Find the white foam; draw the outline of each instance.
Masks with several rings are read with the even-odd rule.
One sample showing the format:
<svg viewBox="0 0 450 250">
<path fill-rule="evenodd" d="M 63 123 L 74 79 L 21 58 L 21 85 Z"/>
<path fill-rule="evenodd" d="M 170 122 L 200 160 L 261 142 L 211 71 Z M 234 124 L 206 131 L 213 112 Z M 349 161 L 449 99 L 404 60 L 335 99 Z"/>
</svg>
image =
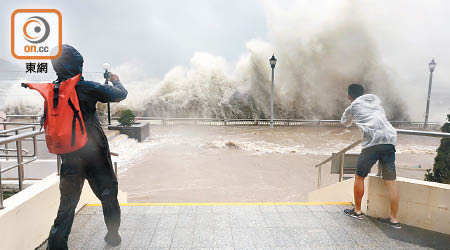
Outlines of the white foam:
<svg viewBox="0 0 450 250">
<path fill-rule="evenodd" d="M 149 152 L 162 146 L 185 146 L 193 149 L 191 153 L 197 150 L 199 154 L 204 150 L 208 151 L 223 150 L 234 150 L 251 154 L 259 155 L 266 154 L 287 154 L 310 155 L 330 155 L 341 150 L 350 144 L 350 142 L 334 139 L 324 140 L 327 138 L 322 138 L 323 142 L 319 143 L 315 142 L 315 146 L 297 143 L 292 139 L 285 139 L 281 138 L 279 143 L 272 142 L 259 138 L 253 137 L 243 131 L 239 134 L 227 135 L 228 130 L 222 130 L 220 134 L 206 134 L 202 135 L 196 134 L 191 134 L 174 129 L 159 134 L 154 132 L 150 138 L 141 143 L 124 135 L 119 135 L 110 141 L 111 151 L 118 153 L 119 157 L 113 157 L 113 161 L 119 162 L 119 173 L 122 173 L 144 158 Z M 435 154 L 437 146 L 433 145 L 422 145 L 401 143 L 396 146 L 397 154 Z M 349 132 L 343 129 L 343 132 L 332 132 L 321 134 L 342 135 L 346 136 Z M 359 153 L 362 147 L 358 145 L 347 153 Z"/>
<path fill-rule="evenodd" d="M 118 172 L 121 173 L 125 171 L 132 166 L 138 161 L 144 157 L 146 153 L 157 145 L 165 143 L 164 138 L 152 138 L 152 140 L 148 139 L 146 141 L 139 143 L 136 139 L 131 139 L 125 135 L 120 135 L 115 137 L 111 140 L 109 142 L 111 152 L 117 153 L 119 156 L 112 156 L 113 162 L 118 162 Z"/>
</svg>

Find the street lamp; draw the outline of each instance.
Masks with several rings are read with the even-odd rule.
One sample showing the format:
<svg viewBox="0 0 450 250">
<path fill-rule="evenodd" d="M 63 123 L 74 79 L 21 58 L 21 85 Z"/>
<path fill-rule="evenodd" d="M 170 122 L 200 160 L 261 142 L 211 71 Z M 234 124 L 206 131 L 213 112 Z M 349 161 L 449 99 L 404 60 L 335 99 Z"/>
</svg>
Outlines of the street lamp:
<svg viewBox="0 0 450 250">
<path fill-rule="evenodd" d="M 426 128 L 428 127 L 429 111 L 430 99 L 432 83 L 432 79 L 434 70 L 436 66 L 436 63 L 433 58 L 431 62 L 429 64 L 429 68 L 430 72 L 429 81 L 428 93 L 426 109 L 425 117 L 424 128 Z"/>
<path fill-rule="evenodd" d="M 103 67 L 105 71 L 104 72 L 105 84 L 108 84 L 109 75 L 110 75 L 109 69 L 110 65 L 107 63 L 105 63 L 104 62 Z M 107 105 L 108 121 L 108 125 L 111 125 L 111 117 L 110 108 L 110 104 L 108 101 Z"/>
<path fill-rule="evenodd" d="M 274 53 L 270 59 L 269 58 L 270 65 L 272 69 L 272 77 L 271 94 L 271 113 L 270 128 L 273 128 L 274 110 L 273 111 L 274 101 L 274 70 L 277 60 L 274 56 Z"/>
</svg>

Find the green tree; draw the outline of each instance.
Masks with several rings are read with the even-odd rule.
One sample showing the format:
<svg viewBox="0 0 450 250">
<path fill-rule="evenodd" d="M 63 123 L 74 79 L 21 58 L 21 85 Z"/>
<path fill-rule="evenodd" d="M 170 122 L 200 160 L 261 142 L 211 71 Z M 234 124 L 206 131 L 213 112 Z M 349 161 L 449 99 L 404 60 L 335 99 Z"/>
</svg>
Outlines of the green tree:
<svg viewBox="0 0 450 250">
<path fill-rule="evenodd" d="M 135 116 L 133 112 L 130 110 L 129 109 L 122 111 L 122 112 L 118 120 L 121 126 L 131 126 L 135 121 Z"/>
<path fill-rule="evenodd" d="M 435 157 L 435 161 L 434 165 L 433 170 L 427 170 L 427 173 L 425 175 L 425 180 L 427 181 L 440 182 L 438 183 L 450 184 L 450 138 L 442 138 L 441 143 L 437 151 L 437 156 Z M 450 114 L 448 114 L 447 117 L 448 122 L 447 122 L 441 127 L 441 131 L 446 133 L 450 133 Z"/>
</svg>

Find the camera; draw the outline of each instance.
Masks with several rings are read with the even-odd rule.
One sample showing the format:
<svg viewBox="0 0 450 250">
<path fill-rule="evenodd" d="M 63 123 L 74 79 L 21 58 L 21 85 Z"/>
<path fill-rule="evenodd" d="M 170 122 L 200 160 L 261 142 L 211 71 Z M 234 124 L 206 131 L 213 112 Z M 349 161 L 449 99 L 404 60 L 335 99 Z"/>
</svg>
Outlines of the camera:
<svg viewBox="0 0 450 250">
<path fill-rule="evenodd" d="M 104 74 L 104 78 L 105 78 L 107 82 L 111 76 L 111 72 L 109 72 L 109 67 L 111 66 L 107 63 L 104 63 L 103 66 L 104 70 L 105 70 Z"/>
</svg>

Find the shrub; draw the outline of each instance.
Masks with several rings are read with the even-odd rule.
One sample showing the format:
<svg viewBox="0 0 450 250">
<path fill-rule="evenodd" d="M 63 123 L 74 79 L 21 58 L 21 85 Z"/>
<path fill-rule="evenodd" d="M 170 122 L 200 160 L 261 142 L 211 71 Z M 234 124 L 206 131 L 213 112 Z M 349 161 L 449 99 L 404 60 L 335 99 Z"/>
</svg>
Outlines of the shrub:
<svg viewBox="0 0 450 250">
<path fill-rule="evenodd" d="M 450 138 L 442 138 L 439 148 L 437 150 L 437 155 L 435 158 L 435 162 L 432 171 L 428 169 L 425 175 L 425 180 L 427 181 L 440 182 L 438 183 L 450 184 Z M 450 114 L 448 114 L 447 117 L 448 122 L 447 122 L 441 127 L 441 131 L 446 133 L 450 133 Z"/>
<path fill-rule="evenodd" d="M 17 193 L 19 192 L 16 190 L 11 190 L 9 191 L 3 191 L 3 198 L 4 200 L 12 196 Z"/>
<path fill-rule="evenodd" d="M 135 116 L 133 112 L 130 110 L 129 109 L 122 111 L 122 112 L 118 120 L 121 126 L 131 126 L 135 121 Z"/>
</svg>

